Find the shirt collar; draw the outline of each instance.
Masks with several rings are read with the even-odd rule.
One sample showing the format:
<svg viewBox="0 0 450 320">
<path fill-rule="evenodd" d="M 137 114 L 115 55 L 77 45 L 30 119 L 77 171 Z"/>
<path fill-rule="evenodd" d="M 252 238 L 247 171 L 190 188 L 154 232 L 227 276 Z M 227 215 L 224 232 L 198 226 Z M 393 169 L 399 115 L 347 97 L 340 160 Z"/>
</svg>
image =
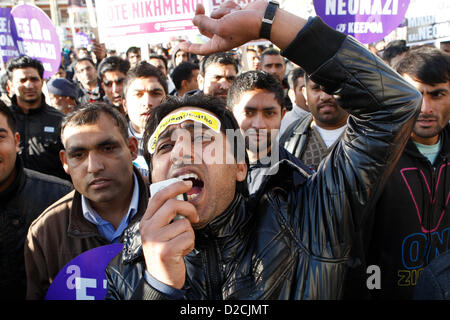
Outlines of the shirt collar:
<svg viewBox="0 0 450 320">
<path fill-rule="evenodd" d="M 89 221 L 96 225 L 101 225 L 108 224 L 109 222 L 100 217 L 100 216 L 92 207 L 89 200 L 82 195 L 81 196 L 81 200 L 83 216 Z M 127 221 L 129 222 L 137 212 L 138 208 L 139 200 L 139 184 L 136 176 L 134 172 L 133 173 L 134 187 L 132 196 L 129 208 L 125 217 L 126 217 Z"/>
</svg>

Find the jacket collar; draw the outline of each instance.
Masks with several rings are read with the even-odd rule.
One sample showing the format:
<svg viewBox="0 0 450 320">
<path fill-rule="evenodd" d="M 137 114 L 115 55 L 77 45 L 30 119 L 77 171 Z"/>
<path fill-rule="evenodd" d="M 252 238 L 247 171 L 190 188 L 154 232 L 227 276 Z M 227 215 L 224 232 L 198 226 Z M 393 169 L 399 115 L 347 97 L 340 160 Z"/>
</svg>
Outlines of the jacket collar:
<svg viewBox="0 0 450 320">
<path fill-rule="evenodd" d="M 438 157 L 435 162 L 440 161 L 437 159 L 444 159 L 448 158 L 448 155 L 450 151 L 450 124 L 447 124 L 440 134 L 440 138 L 442 141 L 442 146 L 440 151 Z M 423 161 L 427 161 L 426 157 L 421 154 L 417 147 L 412 140 L 413 139 L 409 139 L 406 145 L 404 152 L 414 157 L 416 157 L 420 159 L 423 159 Z"/>
<path fill-rule="evenodd" d="M 17 194 L 17 190 L 18 190 L 24 185 L 25 181 L 24 167 L 20 156 L 18 154 L 16 160 L 15 164 L 14 169 L 16 173 L 16 177 L 8 187 L 0 193 L 0 202 L 7 202 L 11 199 L 12 199 L 15 194 Z"/>
<path fill-rule="evenodd" d="M 199 240 L 211 238 L 222 238 L 227 237 L 232 235 L 242 226 L 246 224 L 247 217 L 245 213 L 245 206 L 246 202 L 244 197 L 240 193 L 236 193 L 234 198 L 230 204 L 224 212 L 215 218 L 204 228 L 200 230 L 195 230 L 196 238 Z"/>
<path fill-rule="evenodd" d="M 38 108 L 30 109 L 27 111 L 31 114 L 40 112 L 42 110 L 48 106 L 46 102 L 44 94 L 41 94 L 41 102 L 39 107 Z M 21 112 L 19 113 L 23 113 L 22 109 L 18 106 L 17 101 L 17 96 L 15 95 L 13 95 L 12 99 L 11 97 L 12 106 L 15 110 Z"/>
<path fill-rule="evenodd" d="M 78 191 L 74 191 L 74 194 L 72 204 L 69 215 L 69 222 L 67 232 L 69 236 L 76 237 L 85 237 L 98 236 L 99 234 L 97 227 L 92 223 L 85 219 L 82 212 L 81 195 Z M 138 210 L 136 214 L 132 219 L 127 229 L 131 227 L 135 222 L 140 220 L 146 209 L 149 196 L 148 186 L 144 181 L 138 169 L 133 166 L 133 170 L 137 177 L 139 185 L 139 199 Z M 121 238 L 123 239 L 127 231 L 125 231 Z"/>
<path fill-rule="evenodd" d="M 305 183 L 306 181 L 312 173 L 310 169 L 283 147 L 279 147 L 279 161 L 270 167 L 265 174 L 266 175 L 259 188 L 258 191 L 251 195 L 249 205 L 253 210 L 261 197 L 270 189 L 275 186 L 285 190 L 287 193 L 291 187 Z M 292 181 L 286 181 L 286 177 L 292 178 Z"/>
</svg>

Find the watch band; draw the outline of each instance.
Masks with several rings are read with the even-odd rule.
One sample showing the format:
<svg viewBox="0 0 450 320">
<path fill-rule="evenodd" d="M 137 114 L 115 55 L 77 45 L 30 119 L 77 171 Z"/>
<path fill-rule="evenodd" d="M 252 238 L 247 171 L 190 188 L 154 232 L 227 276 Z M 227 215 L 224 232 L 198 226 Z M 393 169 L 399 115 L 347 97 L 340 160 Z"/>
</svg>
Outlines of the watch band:
<svg viewBox="0 0 450 320">
<path fill-rule="evenodd" d="M 270 40 L 270 36 L 273 20 L 275 16 L 276 11 L 279 7 L 279 3 L 276 1 L 270 0 L 272 1 L 269 1 L 268 5 L 265 11 L 264 18 L 263 16 L 260 32 L 260 38 L 262 38 Z"/>
</svg>

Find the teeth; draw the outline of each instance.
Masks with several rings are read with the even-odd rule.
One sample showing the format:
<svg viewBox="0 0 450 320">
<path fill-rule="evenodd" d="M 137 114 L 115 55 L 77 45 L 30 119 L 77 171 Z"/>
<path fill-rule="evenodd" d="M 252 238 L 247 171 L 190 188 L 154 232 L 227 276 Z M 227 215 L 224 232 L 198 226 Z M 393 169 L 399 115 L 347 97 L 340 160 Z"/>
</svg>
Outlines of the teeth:
<svg viewBox="0 0 450 320">
<path fill-rule="evenodd" d="M 190 200 L 193 200 L 197 198 L 199 194 L 198 193 L 196 194 L 187 195 L 188 202 Z"/>
<path fill-rule="evenodd" d="M 197 174 L 193 173 L 189 173 L 187 174 L 181 175 L 177 177 L 178 179 L 182 180 L 192 178 L 199 180 L 200 180 Z"/>
</svg>

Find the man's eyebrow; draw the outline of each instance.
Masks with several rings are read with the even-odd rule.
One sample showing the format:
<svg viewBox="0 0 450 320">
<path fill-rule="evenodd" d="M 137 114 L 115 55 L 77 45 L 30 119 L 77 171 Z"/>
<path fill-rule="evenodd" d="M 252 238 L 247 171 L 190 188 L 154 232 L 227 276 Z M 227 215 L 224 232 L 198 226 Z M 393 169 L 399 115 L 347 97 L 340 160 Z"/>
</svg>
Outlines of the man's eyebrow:
<svg viewBox="0 0 450 320">
<path fill-rule="evenodd" d="M 8 133 L 8 130 L 2 127 L 0 127 L 0 133 L 3 132 Z"/>
<path fill-rule="evenodd" d="M 104 140 L 99 142 L 100 143 L 96 143 L 94 148 L 97 148 L 112 144 L 114 145 L 118 145 L 119 143 L 116 139 L 108 138 Z M 76 145 L 68 148 L 67 149 L 67 153 L 72 153 L 87 150 L 89 149 L 89 146 L 83 146 Z"/>
<path fill-rule="evenodd" d="M 244 110 L 247 111 L 254 111 L 259 109 L 256 107 L 247 105 L 247 106 L 244 107 Z M 275 106 L 266 106 L 262 108 L 262 111 L 265 111 L 274 109 L 278 108 Z"/>
<path fill-rule="evenodd" d="M 447 92 L 450 90 L 443 88 L 439 88 L 426 92 L 429 94 L 434 94 L 443 92 Z"/>
<path fill-rule="evenodd" d="M 165 139 L 171 136 L 173 131 L 177 128 L 170 128 L 166 130 L 161 134 L 160 135 L 157 141 L 157 142 L 161 140 Z"/>
<path fill-rule="evenodd" d="M 159 136 L 158 141 L 165 139 L 171 136 L 174 130 L 179 129 L 179 127 L 173 127 L 166 130 Z M 189 122 L 182 125 L 181 129 L 192 131 L 199 125 L 197 122 L 197 124 L 193 122 Z M 201 124 L 200 126 L 202 129 L 207 127 L 205 125 Z"/>
<path fill-rule="evenodd" d="M 153 92 L 161 92 L 165 91 L 163 89 L 158 87 L 152 88 L 149 90 L 145 89 L 147 88 L 137 87 L 139 88 L 132 88 L 131 90 L 135 92 L 140 92 L 144 91 Z"/>
</svg>

